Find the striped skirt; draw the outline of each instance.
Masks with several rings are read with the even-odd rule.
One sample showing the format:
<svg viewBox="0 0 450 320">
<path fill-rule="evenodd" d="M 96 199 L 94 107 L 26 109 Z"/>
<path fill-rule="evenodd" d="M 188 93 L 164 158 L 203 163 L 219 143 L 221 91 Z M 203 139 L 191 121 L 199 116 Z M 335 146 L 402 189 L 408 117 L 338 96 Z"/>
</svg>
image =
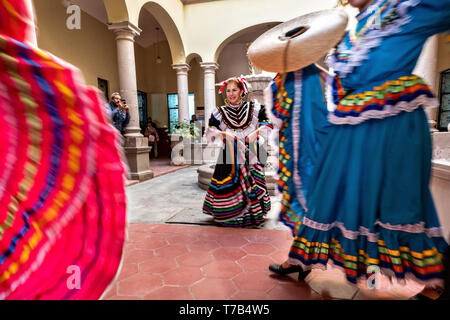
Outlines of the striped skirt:
<svg viewBox="0 0 450 320">
<path fill-rule="evenodd" d="M 214 216 L 214 221 L 222 226 L 231 227 L 255 226 L 263 223 L 265 214 L 270 211 L 271 206 L 269 193 L 267 191 L 263 165 L 258 159 L 255 163 L 249 164 L 249 160 L 239 159 L 239 151 L 237 147 L 237 142 L 235 141 L 233 146 L 231 141 L 220 153 L 203 206 L 203 213 Z"/>
</svg>

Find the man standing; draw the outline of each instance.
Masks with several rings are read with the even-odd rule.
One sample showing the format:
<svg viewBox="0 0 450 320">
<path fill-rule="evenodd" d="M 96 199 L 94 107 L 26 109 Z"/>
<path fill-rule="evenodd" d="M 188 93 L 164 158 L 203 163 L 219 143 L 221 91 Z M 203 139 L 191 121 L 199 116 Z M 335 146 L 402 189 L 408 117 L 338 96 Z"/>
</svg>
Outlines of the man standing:
<svg viewBox="0 0 450 320">
<path fill-rule="evenodd" d="M 126 125 L 130 122 L 129 108 L 126 103 L 125 99 L 121 99 L 119 92 L 114 92 L 111 96 L 111 100 L 108 107 L 108 113 L 110 116 L 113 125 L 122 135 L 124 134 Z"/>
</svg>

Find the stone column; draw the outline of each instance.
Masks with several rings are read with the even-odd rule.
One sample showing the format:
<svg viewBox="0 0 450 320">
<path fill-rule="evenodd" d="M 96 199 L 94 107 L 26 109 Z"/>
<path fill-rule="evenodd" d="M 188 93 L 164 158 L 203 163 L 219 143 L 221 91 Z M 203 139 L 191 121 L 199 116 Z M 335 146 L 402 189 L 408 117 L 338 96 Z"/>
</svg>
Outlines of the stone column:
<svg viewBox="0 0 450 320">
<path fill-rule="evenodd" d="M 188 71 L 190 70 L 190 66 L 187 64 L 175 64 L 171 66 L 176 71 L 177 77 L 178 99 L 178 103 L 179 121 L 189 121 L 189 102 L 188 93 L 189 95 L 188 86 Z"/>
<path fill-rule="evenodd" d="M 125 143 L 124 147 L 130 171 L 130 179 L 142 181 L 147 180 L 153 177 L 153 173 L 150 169 L 149 162 L 149 153 L 148 140 L 140 133 L 136 75 L 134 44 L 134 39 L 142 30 L 127 21 L 124 22 L 114 23 L 107 27 L 114 32 L 116 36 L 119 81 L 121 98 L 126 99 L 130 115 L 130 121 L 128 125 L 125 129 Z"/>
<path fill-rule="evenodd" d="M 438 46 L 438 35 L 434 36 L 429 38 L 425 44 L 421 54 L 414 70 L 413 73 L 418 75 L 422 77 L 426 81 L 436 95 L 438 90 L 437 77 Z M 437 108 L 431 109 L 429 107 L 426 111 L 432 131 L 438 131 L 435 128 L 437 124 L 437 114 L 438 110 Z"/>
<path fill-rule="evenodd" d="M 259 102 L 260 104 L 264 104 L 264 100 L 263 93 L 264 91 L 268 86 L 272 80 L 272 77 L 262 74 L 254 74 L 250 75 L 246 75 L 245 78 L 250 85 L 251 87 L 249 94 L 249 100 L 255 100 Z M 266 111 L 270 112 L 270 109 Z"/>
<path fill-rule="evenodd" d="M 204 72 L 204 112 L 205 126 L 207 126 L 210 115 L 216 106 L 216 99 L 215 76 L 215 72 L 219 67 L 218 63 L 212 62 L 201 62 L 200 65 Z"/>
<path fill-rule="evenodd" d="M 134 38 L 140 34 L 141 30 L 128 22 L 113 23 L 108 28 L 114 32 L 116 36 L 118 64 L 118 71 L 121 97 L 127 100 L 127 103 L 130 109 L 130 121 L 125 130 L 125 136 L 143 136 L 140 134 L 138 104 L 137 91 L 136 72 L 134 46 Z"/>
</svg>

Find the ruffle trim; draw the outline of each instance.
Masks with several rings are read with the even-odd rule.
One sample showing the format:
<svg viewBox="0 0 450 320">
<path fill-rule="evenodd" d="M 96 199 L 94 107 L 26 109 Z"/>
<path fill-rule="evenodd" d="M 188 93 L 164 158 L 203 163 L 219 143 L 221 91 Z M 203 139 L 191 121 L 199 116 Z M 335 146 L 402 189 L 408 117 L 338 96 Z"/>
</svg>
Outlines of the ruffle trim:
<svg viewBox="0 0 450 320">
<path fill-rule="evenodd" d="M 295 81 L 294 85 L 295 89 L 295 94 L 292 117 L 292 123 L 297 125 L 291 125 L 292 129 L 293 146 L 294 166 L 294 170 L 293 177 L 297 199 L 304 209 L 307 212 L 306 201 L 302 188 L 303 186 L 301 179 L 298 166 L 299 164 L 299 151 L 301 126 L 300 117 L 302 97 L 302 86 L 303 72 L 301 69 L 295 72 Z"/>
<path fill-rule="evenodd" d="M 425 280 L 417 278 L 412 272 L 405 273 L 405 278 L 397 278 L 394 271 L 388 268 L 378 266 L 382 276 L 386 276 L 391 279 L 395 279 L 397 283 L 403 286 L 407 284 L 407 280 L 412 281 L 419 284 L 424 286 L 433 288 L 440 287 L 444 287 L 444 281 L 441 279 L 433 279 Z M 304 271 L 317 270 L 326 271 L 329 266 L 338 270 L 345 274 L 347 269 L 340 265 L 335 263 L 333 259 L 328 259 L 327 264 L 317 263 L 310 265 L 306 265 L 301 261 L 290 256 L 287 260 L 288 264 L 301 266 Z M 368 279 L 366 274 L 361 274 L 355 279 L 359 282 L 361 281 L 365 281 Z M 349 284 L 356 286 L 359 284 L 348 281 Z"/>
<path fill-rule="evenodd" d="M 368 56 L 371 50 L 379 46 L 383 38 L 400 32 L 402 27 L 411 21 L 411 17 L 406 14 L 408 8 L 417 6 L 420 2 L 420 0 L 408 0 L 391 9 L 387 16 L 392 15 L 395 11 L 400 17 L 393 23 L 389 25 L 384 29 L 374 29 L 366 34 L 367 35 L 361 37 L 357 44 L 348 49 L 345 46 L 345 42 L 343 41 L 338 45 L 337 52 L 345 52 L 350 58 L 345 62 L 338 62 L 334 53 L 328 56 L 326 60 L 327 65 L 335 71 L 341 78 L 345 78 L 355 68 L 362 65 L 363 61 L 368 59 Z"/>
<path fill-rule="evenodd" d="M 303 220 L 303 224 L 308 227 L 318 230 L 323 231 L 328 231 L 336 227 L 340 229 L 344 237 L 351 240 L 356 240 L 360 236 L 366 236 L 369 242 L 378 242 L 379 238 L 377 233 L 371 233 L 368 228 L 361 226 L 358 231 L 348 230 L 350 229 L 345 228 L 344 223 L 337 221 L 329 224 L 325 224 L 314 221 L 309 219 L 305 216 Z M 392 225 L 389 223 L 384 223 L 377 220 L 374 224 L 386 229 L 393 231 L 398 231 L 418 234 L 419 233 L 426 233 L 428 237 L 443 237 L 443 232 L 440 227 L 426 228 L 424 222 L 421 222 L 417 224 L 399 225 Z"/>
<path fill-rule="evenodd" d="M 381 119 L 389 117 L 398 115 L 401 111 L 411 112 L 415 110 L 420 107 L 434 108 L 439 106 L 439 102 L 433 97 L 429 97 L 427 94 L 422 94 L 413 100 L 408 102 L 406 101 L 400 101 L 393 105 L 385 105 L 383 110 L 369 110 L 361 112 L 357 117 L 351 116 L 340 117 L 333 113 L 329 113 L 328 118 L 329 122 L 338 125 L 348 124 L 352 125 L 356 125 L 361 123 L 367 120 L 374 119 Z"/>
</svg>

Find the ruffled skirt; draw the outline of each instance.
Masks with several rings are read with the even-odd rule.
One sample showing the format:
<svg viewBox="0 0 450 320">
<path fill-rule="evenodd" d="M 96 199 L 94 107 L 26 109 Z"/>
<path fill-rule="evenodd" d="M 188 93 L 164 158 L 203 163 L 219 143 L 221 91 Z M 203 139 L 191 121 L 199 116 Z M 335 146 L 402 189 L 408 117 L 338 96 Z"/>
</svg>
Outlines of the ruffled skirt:
<svg viewBox="0 0 450 320">
<path fill-rule="evenodd" d="M 432 285 L 441 283 L 443 268 L 442 260 L 447 244 L 443 237 L 429 187 L 431 168 L 431 142 L 427 117 L 421 107 L 411 112 L 404 112 L 392 117 L 368 120 L 358 125 L 333 125 L 330 129 L 319 154 L 315 168 L 311 176 L 312 182 L 306 206 L 308 210 L 293 232 L 295 237 L 289 255 L 291 264 L 301 264 L 305 269 L 324 268 L 329 262 L 342 268 L 350 282 L 356 283 L 358 278 L 367 275 L 368 268 L 396 277 L 400 281 L 408 277 Z"/>
<path fill-rule="evenodd" d="M 224 153 L 227 149 L 221 151 L 203 205 L 203 213 L 214 216 L 214 221 L 223 226 L 232 227 L 257 226 L 264 222 L 264 217 L 270 210 L 271 206 L 270 197 L 266 187 L 264 171 L 262 164 L 258 161 L 253 164 L 239 158 L 239 152 L 236 140 L 233 147 L 229 143 L 226 147 L 231 151 L 227 158 L 229 159 L 224 159 Z"/>
</svg>

